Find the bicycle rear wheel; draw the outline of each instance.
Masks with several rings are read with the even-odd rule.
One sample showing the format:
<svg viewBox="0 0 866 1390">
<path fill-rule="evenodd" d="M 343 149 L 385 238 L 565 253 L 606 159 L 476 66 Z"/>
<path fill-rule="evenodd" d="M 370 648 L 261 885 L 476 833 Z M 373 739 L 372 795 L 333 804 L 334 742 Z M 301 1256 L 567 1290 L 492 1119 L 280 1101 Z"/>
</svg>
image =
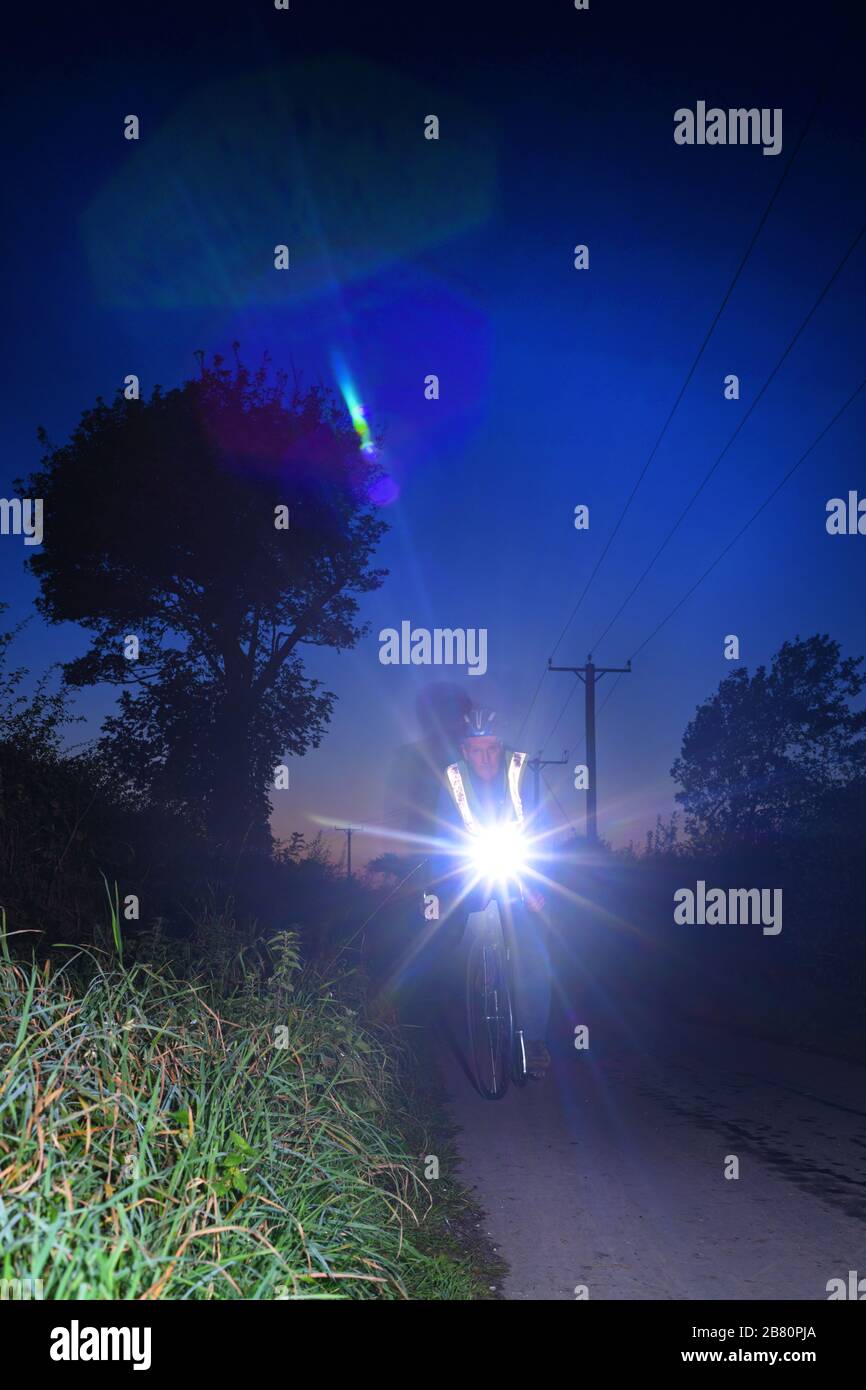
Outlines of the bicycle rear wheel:
<svg viewBox="0 0 866 1390">
<path fill-rule="evenodd" d="M 512 1070 L 513 1048 L 513 1016 L 511 996 L 509 962 L 501 924 L 497 914 L 494 927 L 487 921 L 473 939 L 469 951 L 467 970 L 467 1020 L 472 1061 L 477 1088 L 486 1099 L 500 1099 L 507 1091 Z"/>
</svg>

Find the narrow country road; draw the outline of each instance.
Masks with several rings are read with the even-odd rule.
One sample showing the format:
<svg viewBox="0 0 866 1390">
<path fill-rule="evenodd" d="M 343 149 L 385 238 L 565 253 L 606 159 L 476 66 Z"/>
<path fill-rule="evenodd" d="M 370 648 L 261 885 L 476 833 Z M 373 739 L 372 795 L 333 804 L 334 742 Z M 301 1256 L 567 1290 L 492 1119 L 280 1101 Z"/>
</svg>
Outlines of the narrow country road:
<svg viewBox="0 0 866 1390">
<path fill-rule="evenodd" d="M 511 1267 L 502 1292 L 508 1300 L 574 1300 L 581 1285 L 590 1299 L 679 1299 L 825 1300 L 830 1278 L 866 1277 L 866 1068 L 686 1022 L 653 1029 L 619 1016 L 609 1029 L 597 1029 L 589 1051 L 559 1049 L 551 1076 L 494 1102 L 484 1101 L 472 1088 L 459 1062 L 459 1031 L 441 1049 L 441 1065 L 455 1121 L 460 1127 L 461 1176 L 487 1214 L 486 1231 Z M 739 1159 L 739 1178 L 725 1179 L 727 1156 Z"/>
</svg>

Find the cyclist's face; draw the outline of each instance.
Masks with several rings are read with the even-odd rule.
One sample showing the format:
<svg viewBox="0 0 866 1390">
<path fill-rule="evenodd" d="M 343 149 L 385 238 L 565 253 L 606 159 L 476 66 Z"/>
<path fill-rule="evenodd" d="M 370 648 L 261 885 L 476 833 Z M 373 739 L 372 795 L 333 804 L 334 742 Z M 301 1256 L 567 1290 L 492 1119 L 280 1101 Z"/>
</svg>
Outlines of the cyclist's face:
<svg viewBox="0 0 866 1390">
<path fill-rule="evenodd" d="M 485 781 L 492 780 L 501 768 L 503 746 L 500 740 L 491 736 L 483 736 L 466 739 L 462 746 L 463 753 L 475 774 Z"/>
</svg>

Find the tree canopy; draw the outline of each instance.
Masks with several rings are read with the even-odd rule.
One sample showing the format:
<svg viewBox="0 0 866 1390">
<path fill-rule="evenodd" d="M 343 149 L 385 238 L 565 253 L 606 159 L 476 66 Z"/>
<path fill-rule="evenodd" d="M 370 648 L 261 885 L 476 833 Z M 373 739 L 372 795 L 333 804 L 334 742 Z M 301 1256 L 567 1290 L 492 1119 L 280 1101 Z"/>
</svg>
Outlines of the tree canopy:
<svg viewBox="0 0 866 1390">
<path fill-rule="evenodd" d="M 183 810 L 219 842 L 237 847 L 250 835 L 265 839 L 274 767 L 287 755 L 299 756 L 320 743 L 335 697 L 304 672 L 303 647 L 352 648 L 364 633 L 356 596 L 379 587 L 386 572 L 369 564 L 386 527 L 370 498 L 382 472 L 374 457 L 361 450 L 347 413 L 325 387 L 303 389 L 265 361 L 254 371 L 216 356 L 209 366 L 200 354 L 200 374 L 174 390 L 154 389 L 149 399 L 128 399 L 123 391 L 85 411 L 67 444 L 46 448 L 40 469 L 26 482 L 27 494 L 44 499 L 44 545 L 28 562 L 40 585 L 39 610 L 51 623 L 76 622 L 93 633 L 89 651 L 63 668 L 72 687 L 108 682 L 122 688 L 118 710 L 104 725 L 103 753 L 126 796 Z M 130 635 L 138 640 L 138 656 L 131 659 Z"/>
<path fill-rule="evenodd" d="M 866 683 L 859 669 L 864 658 L 842 658 L 839 644 L 825 634 L 783 643 L 769 667 L 759 666 L 752 676 L 744 666 L 736 668 L 698 710 L 685 731 L 681 753 L 671 772 L 682 788 L 675 797 L 684 809 L 689 840 L 697 847 L 713 848 L 775 841 L 814 830 L 832 797 L 850 796 L 851 790 L 866 785 L 866 711 L 850 707 Z"/>
</svg>

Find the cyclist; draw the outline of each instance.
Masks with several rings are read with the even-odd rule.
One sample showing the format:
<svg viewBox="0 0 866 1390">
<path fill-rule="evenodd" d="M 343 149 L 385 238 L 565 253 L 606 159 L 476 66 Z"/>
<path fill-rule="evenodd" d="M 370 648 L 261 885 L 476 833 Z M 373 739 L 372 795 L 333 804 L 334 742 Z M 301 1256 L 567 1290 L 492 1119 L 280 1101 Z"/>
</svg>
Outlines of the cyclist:
<svg viewBox="0 0 866 1390">
<path fill-rule="evenodd" d="M 440 832 L 450 823 L 465 833 L 481 827 L 525 821 L 519 788 L 526 763 L 526 754 L 507 749 L 495 730 L 495 712 L 477 708 L 464 716 L 465 732 L 460 747 L 461 759 L 446 769 L 439 807 Z M 514 984 L 518 1014 L 523 1024 L 528 1074 L 540 1079 L 551 1066 L 547 1040 L 551 990 L 551 971 L 545 931 L 543 895 L 527 883 L 510 882 L 508 896 L 513 923 L 516 954 Z M 467 893 L 464 883 L 457 883 L 453 868 L 436 890 L 442 897 L 451 885 L 454 895 L 443 913 L 452 928 L 455 921 L 461 936 L 469 913 L 482 910 L 493 894 L 490 885 L 479 883 Z"/>
</svg>

